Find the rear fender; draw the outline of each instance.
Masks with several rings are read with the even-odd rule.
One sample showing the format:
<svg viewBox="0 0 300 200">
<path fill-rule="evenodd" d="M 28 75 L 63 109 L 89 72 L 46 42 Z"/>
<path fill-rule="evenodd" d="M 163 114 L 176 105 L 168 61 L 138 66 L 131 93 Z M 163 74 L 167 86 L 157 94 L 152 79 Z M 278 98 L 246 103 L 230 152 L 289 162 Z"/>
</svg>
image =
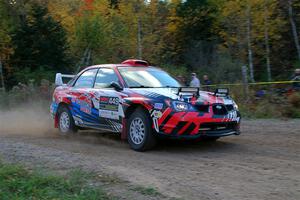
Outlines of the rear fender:
<svg viewBox="0 0 300 200">
<path fill-rule="evenodd" d="M 63 101 L 59 103 L 56 110 L 54 114 L 54 127 L 57 128 L 58 128 L 58 119 L 59 121 L 58 117 L 58 113 L 59 109 L 63 106 L 68 108 L 69 110 L 70 108 L 70 102 L 68 101 Z"/>
</svg>

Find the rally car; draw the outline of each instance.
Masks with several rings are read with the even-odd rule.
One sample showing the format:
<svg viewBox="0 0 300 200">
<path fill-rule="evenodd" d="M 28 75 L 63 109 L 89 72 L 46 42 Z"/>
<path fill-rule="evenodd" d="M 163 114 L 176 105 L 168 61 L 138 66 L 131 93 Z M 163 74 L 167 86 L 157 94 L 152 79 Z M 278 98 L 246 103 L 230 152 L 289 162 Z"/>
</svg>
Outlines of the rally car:
<svg viewBox="0 0 300 200">
<path fill-rule="evenodd" d="M 127 60 L 120 64 L 108 64 L 91 66 L 86 68 L 75 76 L 70 75 L 56 74 L 56 88 L 53 95 L 53 101 L 50 107 L 51 113 L 54 119 L 54 125 L 63 134 L 74 132 L 78 130 L 87 128 L 104 130 L 110 132 L 119 133 L 122 139 L 127 139 L 131 148 L 137 151 L 144 151 L 154 147 L 158 138 L 161 137 L 185 139 L 194 139 L 201 138 L 215 140 L 220 137 L 240 134 L 240 115 L 238 107 L 232 98 L 228 94 L 228 89 L 218 89 L 214 92 L 210 92 L 202 91 L 198 88 L 184 87 L 167 73 L 159 68 L 149 66 L 148 62 L 141 60 Z M 63 84 L 63 77 L 73 78 L 67 84 Z"/>
</svg>

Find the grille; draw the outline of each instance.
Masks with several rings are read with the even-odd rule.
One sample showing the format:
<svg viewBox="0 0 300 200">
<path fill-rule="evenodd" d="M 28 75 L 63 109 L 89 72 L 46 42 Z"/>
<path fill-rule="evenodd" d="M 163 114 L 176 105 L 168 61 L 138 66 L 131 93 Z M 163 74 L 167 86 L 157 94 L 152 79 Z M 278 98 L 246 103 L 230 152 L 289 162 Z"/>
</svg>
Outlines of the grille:
<svg viewBox="0 0 300 200">
<path fill-rule="evenodd" d="M 228 130 L 232 130 L 236 129 L 237 123 L 235 122 L 228 122 L 224 123 L 202 123 L 200 126 L 199 130 L 200 132 L 203 131 L 217 131 Z"/>
<path fill-rule="evenodd" d="M 213 107 L 213 113 L 216 115 L 224 115 L 228 114 L 228 112 L 225 106 L 226 105 L 220 104 L 214 104 Z"/>
<path fill-rule="evenodd" d="M 209 111 L 209 105 L 195 105 L 194 107 L 200 112 L 208 113 Z"/>
</svg>

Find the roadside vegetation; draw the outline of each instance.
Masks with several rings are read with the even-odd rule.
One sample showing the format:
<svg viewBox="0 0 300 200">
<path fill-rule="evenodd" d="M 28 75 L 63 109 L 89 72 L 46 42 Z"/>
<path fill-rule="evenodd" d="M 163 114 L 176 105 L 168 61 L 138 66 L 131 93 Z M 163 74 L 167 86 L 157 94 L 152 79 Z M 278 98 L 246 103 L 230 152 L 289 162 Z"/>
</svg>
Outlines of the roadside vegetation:
<svg viewBox="0 0 300 200">
<path fill-rule="evenodd" d="M 203 83 L 202 76 L 206 73 L 213 84 L 240 83 L 247 76 L 249 82 L 291 80 L 295 69 L 300 67 L 300 47 L 298 39 L 300 32 L 300 2 L 295 0 L 255 0 L 251 1 L 243 0 L 188 0 L 184 1 L 178 0 L 163 1 L 155 0 L 148 1 L 130 0 L 32 0 L 24 1 L 2 0 L 0 5 L 0 107 L 5 110 L 28 102 L 40 100 L 44 102 L 50 102 L 55 73 L 59 72 L 75 74 L 84 67 L 89 65 L 107 63 L 119 63 L 128 58 L 139 58 L 147 60 L 152 64 L 159 66 L 176 77 L 189 84 L 191 72 L 196 72 L 199 78 Z M 230 88 L 230 92 L 237 101 L 244 116 L 266 118 L 273 117 L 299 117 L 299 94 L 288 95 L 279 91 L 283 89 L 288 90 L 293 86 L 289 84 L 283 84 L 280 90 L 274 85 L 262 88 L 250 85 L 247 97 L 244 96 L 242 87 Z M 243 74 L 241 69 L 243 65 L 247 67 L 247 72 Z M 258 99 L 256 94 L 265 91 Z M 1 93 L 3 88 L 7 93 Z"/>
<path fill-rule="evenodd" d="M 242 81 L 241 67 L 247 65 L 249 82 L 280 80 L 289 80 L 293 73 L 294 69 L 300 67 L 300 45 L 298 40 L 300 31 L 300 2 L 295 0 L 189 0 L 94 0 L 28 0 L 24 1 L 14 0 L 1 0 L 0 5 L 0 59 L 2 66 L 6 89 L 10 89 L 20 82 L 28 84 L 33 79 L 38 83 L 42 79 L 54 80 L 54 73 L 59 72 L 76 73 L 82 67 L 95 64 L 110 63 L 118 63 L 129 58 L 142 58 L 153 64 L 161 67 L 174 74 L 189 77 L 191 72 L 197 72 L 200 79 L 204 74 L 208 74 L 213 83 L 233 83 Z"/>
<path fill-rule="evenodd" d="M 272 89 L 273 93 L 268 93 L 261 97 L 257 97 L 255 93 L 260 88 L 250 88 L 249 95 L 246 99 L 244 96 L 242 90 L 242 86 L 238 86 L 240 87 L 229 88 L 230 94 L 237 103 L 242 114 L 243 118 L 300 118 L 300 93 L 285 94 L 279 93 L 276 89 Z M 0 111 L 6 111 L 15 110 L 19 108 L 25 108 L 29 105 L 33 106 L 48 114 L 49 110 L 49 106 L 51 101 L 52 94 L 54 87 L 53 83 L 48 82 L 50 81 L 43 80 L 39 86 L 33 85 L 27 85 L 23 84 L 15 86 L 13 89 L 5 93 L 0 93 Z M 210 91 L 214 91 L 214 88 L 209 88 Z M 34 101 L 34 105 L 30 104 Z"/>
<path fill-rule="evenodd" d="M 65 176 L 44 175 L 46 173 L 40 173 L 26 169 L 18 165 L 10 164 L 5 164 L 0 161 L 0 199 L 4 200 L 19 199 L 49 199 L 78 200 L 83 199 L 104 200 L 115 199 L 106 193 L 99 187 L 93 187 L 88 185 L 86 180 L 82 173 L 71 173 Z"/>
<path fill-rule="evenodd" d="M 131 188 L 132 191 L 136 191 L 144 195 L 149 196 L 161 196 L 161 195 L 155 188 L 149 187 L 145 187 L 139 186 L 137 187 Z"/>
<path fill-rule="evenodd" d="M 16 164 L 9 164 L 0 160 L 0 199 L 3 200 L 35 199 L 56 200 L 105 200 L 128 199 L 177 199 L 175 198 L 169 198 L 154 188 L 134 185 L 129 184 L 115 176 L 101 174 L 84 171 L 80 169 L 73 169 L 62 172 L 58 175 L 53 175 L 54 172 L 46 167 L 42 169 L 30 169 L 24 166 Z"/>
</svg>

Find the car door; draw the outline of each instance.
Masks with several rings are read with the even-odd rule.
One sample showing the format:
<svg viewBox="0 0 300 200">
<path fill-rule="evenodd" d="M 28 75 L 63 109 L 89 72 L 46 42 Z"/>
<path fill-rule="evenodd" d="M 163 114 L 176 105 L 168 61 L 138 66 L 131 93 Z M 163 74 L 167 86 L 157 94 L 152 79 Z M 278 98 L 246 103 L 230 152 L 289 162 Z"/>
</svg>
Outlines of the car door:
<svg viewBox="0 0 300 200">
<path fill-rule="evenodd" d="M 90 69 L 83 72 L 77 79 L 73 85 L 73 86 L 70 92 L 71 100 L 71 111 L 76 125 L 84 127 L 97 127 L 98 123 L 98 118 L 93 115 L 93 111 L 95 114 L 95 109 L 92 102 L 92 92 L 95 80 L 95 79 L 98 69 L 96 68 L 92 69 Z"/>
<path fill-rule="evenodd" d="M 98 110 L 98 115 L 102 129 L 106 129 L 115 132 L 120 132 L 122 128 L 122 118 L 124 115 L 123 109 L 121 103 L 121 93 L 116 91 L 111 85 L 112 81 L 120 84 L 120 82 L 118 77 L 113 68 L 107 68 L 103 67 L 98 70 L 95 81 L 94 88 L 94 93 L 95 98 L 93 99 L 93 103 Z"/>
</svg>

